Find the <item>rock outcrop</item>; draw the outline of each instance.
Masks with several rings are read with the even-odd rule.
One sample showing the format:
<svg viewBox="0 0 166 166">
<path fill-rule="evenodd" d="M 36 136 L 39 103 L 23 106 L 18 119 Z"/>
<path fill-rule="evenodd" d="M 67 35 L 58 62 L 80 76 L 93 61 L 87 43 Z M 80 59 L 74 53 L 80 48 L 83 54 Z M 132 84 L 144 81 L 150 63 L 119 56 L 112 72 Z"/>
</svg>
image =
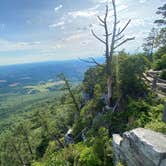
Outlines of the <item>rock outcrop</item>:
<svg viewBox="0 0 166 166">
<path fill-rule="evenodd" d="M 116 134 L 113 135 L 113 146 L 115 157 L 115 166 L 118 161 L 122 161 L 123 162 L 128 166 L 166 166 L 166 135 L 146 129 L 142 128 L 138 128 L 127 132 L 125 132 L 122 138 L 120 135 Z"/>
</svg>

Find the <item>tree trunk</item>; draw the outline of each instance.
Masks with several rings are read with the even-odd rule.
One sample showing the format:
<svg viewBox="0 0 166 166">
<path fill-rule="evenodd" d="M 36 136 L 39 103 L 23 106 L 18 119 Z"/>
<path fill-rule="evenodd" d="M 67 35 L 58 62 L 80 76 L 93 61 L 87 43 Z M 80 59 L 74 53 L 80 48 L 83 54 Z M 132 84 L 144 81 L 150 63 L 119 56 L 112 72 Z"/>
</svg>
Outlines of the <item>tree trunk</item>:
<svg viewBox="0 0 166 166">
<path fill-rule="evenodd" d="M 23 160 L 18 150 L 14 144 L 13 142 L 12 144 L 13 148 L 15 151 L 18 157 L 18 159 L 20 162 L 22 166 L 25 165 Z"/>
<path fill-rule="evenodd" d="M 111 106 L 112 102 L 111 103 L 112 99 L 112 77 L 110 74 L 107 79 L 107 95 L 108 105 Z"/>
<path fill-rule="evenodd" d="M 72 98 L 73 103 L 75 106 L 77 113 L 79 114 L 80 111 L 79 104 L 78 104 L 73 92 L 69 83 L 69 82 L 63 74 L 60 76 L 61 78 L 65 83 L 66 89 L 67 89 L 69 93 L 71 98 Z"/>
<path fill-rule="evenodd" d="M 25 138 L 28 148 L 29 151 L 31 155 L 31 156 L 33 160 L 33 153 L 32 148 L 30 143 L 28 134 L 26 130 L 25 130 L 23 126 L 22 127 L 22 132 Z"/>
<path fill-rule="evenodd" d="M 63 144 L 55 134 L 53 137 L 54 140 L 56 140 L 61 148 L 64 148 L 64 145 Z"/>
</svg>

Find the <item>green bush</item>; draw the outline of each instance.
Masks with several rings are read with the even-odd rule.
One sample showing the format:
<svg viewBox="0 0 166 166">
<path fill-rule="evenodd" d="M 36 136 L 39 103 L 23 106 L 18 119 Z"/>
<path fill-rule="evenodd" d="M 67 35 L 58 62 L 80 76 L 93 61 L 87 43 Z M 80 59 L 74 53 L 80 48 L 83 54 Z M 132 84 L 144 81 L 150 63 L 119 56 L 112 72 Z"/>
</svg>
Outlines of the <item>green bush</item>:
<svg viewBox="0 0 166 166">
<path fill-rule="evenodd" d="M 161 56 L 161 59 L 157 59 L 154 64 L 154 69 L 159 70 L 166 69 L 166 54 L 165 54 Z"/>
<path fill-rule="evenodd" d="M 84 148 L 80 154 L 79 160 L 78 161 L 78 165 L 81 166 L 101 166 L 101 162 L 102 164 L 101 160 L 96 156 L 98 155 L 95 155 L 92 149 L 93 148 L 87 147 L 85 148 Z"/>
<path fill-rule="evenodd" d="M 164 122 L 156 120 L 157 121 L 153 121 L 147 124 L 145 127 L 146 128 L 153 130 L 157 132 L 160 132 L 166 134 L 166 124 Z"/>
<path fill-rule="evenodd" d="M 74 165 L 83 166 L 98 166 L 102 165 L 102 163 L 100 159 L 94 152 L 92 148 L 93 147 L 88 147 L 82 143 L 80 143 L 73 145 L 69 145 L 69 146 L 59 151 L 53 153 L 44 158 L 45 162 L 42 164 L 45 166 L 70 166 Z M 34 166 L 43 165 L 40 163 L 34 163 Z"/>
<path fill-rule="evenodd" d="M 143 100 L 137 100 L 129 99 L 128 102 L 126 109 L 125 107 L 126 112 L 125 115 L 128 120 L 128 122 L 126 126 L 127 128 L 125 129 L 129 130 L 137 127 L 144 127 L 144 125 L 150 121 L 150 119 L 148 115 L 148 111 L 150 111 L 150 105 Z"/>
<path fill-rule="evenodd" d="M 32 166 L 43 166 L 43 164 L 39 162 L 34 162 L 36 163 L 32 163 Z"/>
<path fill-rule="evenodd" d="M 166 80 L 166 70 L 163 70 L 160 75 L 160 78 Z"/>
<path fill-rule="evenodd" d="M 125 166 L 120 162 L 118 162 L 116 166 Z"/>
<path fill-rule="evenodd" d="M 64 160 L 53 159 L 49 161 L 45 164 L 43 165 L 46 166 L 70 166 L 70 163 L 69 162 Z"/>
<path fill-rule="evenodd" d="M 143 80 L 142 81 L 143 73 L 149 66 L 148 60 L 143 56 L 142 55 L 139 55 L 135 56 L 129 56 L 124 60 L 121 63 L 119 69 L 119 71 L 120 87 L 123 95 L 128 95 L 134 97 L 139 97 L 144 95 L 147 89 Z"/>
</svg>

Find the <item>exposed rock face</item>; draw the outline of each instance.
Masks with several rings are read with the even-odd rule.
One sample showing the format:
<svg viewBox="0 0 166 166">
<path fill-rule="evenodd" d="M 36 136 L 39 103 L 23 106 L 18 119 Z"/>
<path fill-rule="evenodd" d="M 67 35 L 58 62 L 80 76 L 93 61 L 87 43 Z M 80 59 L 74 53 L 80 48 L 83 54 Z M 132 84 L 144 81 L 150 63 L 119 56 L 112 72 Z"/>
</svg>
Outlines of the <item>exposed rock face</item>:
<svg viewBox="0 0 166 166">
<path fill-rule="evenodd" d="M 74 143 L 72 132 L 72 129 L 69 129 L 67 133 L 66 133 L 64 138 L 65 142 L 65 144 L 66 146 L 70 144 Z"/>
<path fill-rule="evenodd" d="M 122 138 L 120 135 L 116 134 L 113 135 L 113 145 L 115 157 L 115 166 L 117 162 L 117 161 L 121 161 L 127 164 L 127 166 L 166 166 L 166 135 L 142 128 L 138 128 L 127 132 L 125 132 Z"/>
</svg>

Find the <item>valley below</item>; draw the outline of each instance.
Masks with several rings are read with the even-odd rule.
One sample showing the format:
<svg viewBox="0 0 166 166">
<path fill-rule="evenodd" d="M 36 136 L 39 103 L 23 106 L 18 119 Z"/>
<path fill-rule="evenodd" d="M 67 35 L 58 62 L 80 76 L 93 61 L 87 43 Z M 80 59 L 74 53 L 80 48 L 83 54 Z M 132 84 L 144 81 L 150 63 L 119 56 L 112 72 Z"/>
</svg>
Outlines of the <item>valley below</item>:
<svg viewBox="0 0 166 166">
<path fill-rule="evenodd" d="M 59 97 L 61 93 L 61 89 L 65 83 L 57 77 L 60 73 L 64 73 L 66 77 L 70 80 L 73 86 L 77 85 L 82 81 L 85 70 L 88 68 L 87 64 L 78 60 L 69 60 L 67 61 L 62 61 L 48 62 L 40 63 L 26 64 L 6 66 L 1 66 L 0 69 L 0 131 L 3 131 L 7 127 L 18 119 L 19 115 L 23 116 L 22 114 L 30 111 L 39 104 L 46 102 L 50 100 L 56 100 L 56 97 Z M 17 116 L 17 118 L 14 117 Z"/>
</svg>

